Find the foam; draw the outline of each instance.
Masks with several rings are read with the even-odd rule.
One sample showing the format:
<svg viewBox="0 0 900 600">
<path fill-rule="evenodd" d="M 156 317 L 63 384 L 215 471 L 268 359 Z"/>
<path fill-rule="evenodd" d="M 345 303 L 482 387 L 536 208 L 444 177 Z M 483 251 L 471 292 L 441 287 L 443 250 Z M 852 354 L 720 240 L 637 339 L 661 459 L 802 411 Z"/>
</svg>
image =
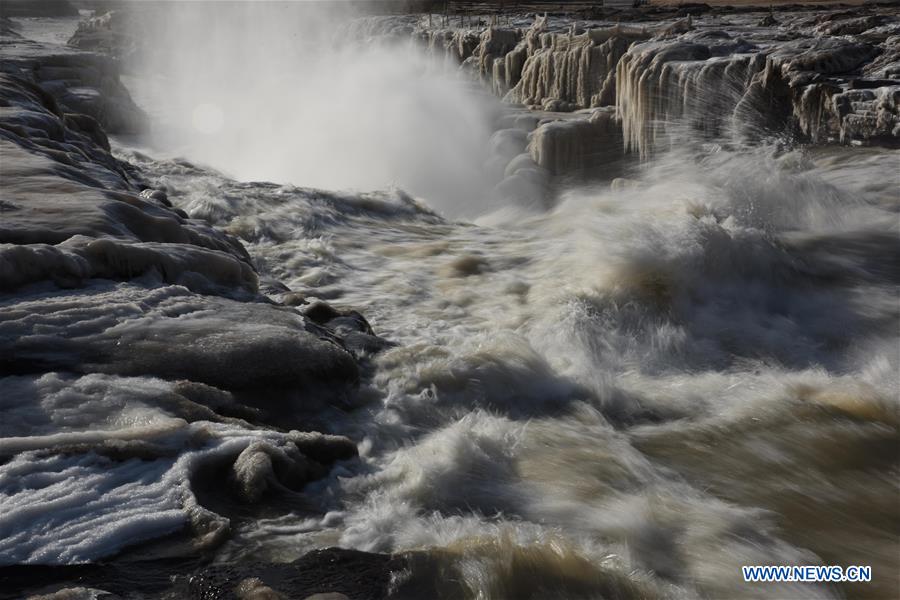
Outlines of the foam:
<svg viewBox="0 0 900 600">
<path fill-rule="evenodd" d="M 741 564 L 816 564 L 867 561 L 884 574 L 896 571 L 896 541 L 883 533 L 895 509 L 897 348 L 896 194 L 884 174 L 897 158 L 890 150 L 730 146 L 729 121 L 742 120 L 744 89 L 685 106 L 673 89 L 698 93 L 727 80 L 769 90 L 797 75 L 734 53 L 748 44 L 679 27 L 633 33 L 658 39 L 630 47 L 618 65 L 639 79 L 627 94 L 635 114 L 622 116 L 652 162 L 629 170 L 629 182 L 569 188 L 556 204 L 512 206 L 472 223 L 450 222 L 402 192 L 339 193 L 284 184 L 240 182 L 206 167 L 118 148 L 186 217 L 133 190 L 113 193 L 115 173 L 91 178 L 110 184 L 103 193 L 50 161 L 21 165 L 40 185 L 110 213 L 128 226 L 110 233 L 100 212 L 85 212 L 90 240 L 33 240 L 6 273 L 22 273 L 25 260 L 40 268 L 0 303 L 0 342 L 6 377 L 0 384 L 3 519 L 3 561 L 74 562 L 113 556 L 129 544 L 180 532 L 204 555 L 227 561 L 292 560 L 313 548 L 333 545 L 419 556 L 410 576 L 438 573 L 471 596 L 551 595 L 641 597 L 832 597 L 844 591 L 818 586 L 749 587 L 739 580 Z M 493 84 L 512 85 L 516 64 L 535 52 L 572 70 L 540 75 L 577 101 L 598 100 L 570 76 L 589 67 L 583 53 L 611 43 L 615 34 L 558 30 L 551 19 L 520 38 L 499 28 L 483 38 L 463 29 L 433 37 L 431 51 L 456 53 Z M 583 165 L 616 145 L 591 130 L 619 136 L 608 109 L 586 114 L 514 115 L 492 142 L 498 175 L 536 179 Z M 241 238 L 267 289 L 364 312 L 373 329 L 397 343 L 357 366 L 331 333 L 306 321 L 298 310 L 255 295 L 247 259 L 226 236 L 202 229 L 201 218 Z M 355 454 L 350 440 L 268 429 L 263 424 L 325 428 L 359 439 L 361 460 L 323 466 Z M 416 33 L 409 18 L 361 23 L 360 35 Z M 23 116 L 18 122 L 54 134 L 52 120 Z M 641 97 L 640 76 L 651 77 L 661 95 Z M 150 239 L 150 216 L 174 239 Z M 806 56 L 802 68 L 838 68 Z M 210 243 L 191 243 L 191 232 L 206 231 Z M 226 519 L 235 502 L 248 518 Z M 667 151 L 672 133 L 687 142 Z M 657 117 L 670 121 L 654 135 Z"/>
</svg>

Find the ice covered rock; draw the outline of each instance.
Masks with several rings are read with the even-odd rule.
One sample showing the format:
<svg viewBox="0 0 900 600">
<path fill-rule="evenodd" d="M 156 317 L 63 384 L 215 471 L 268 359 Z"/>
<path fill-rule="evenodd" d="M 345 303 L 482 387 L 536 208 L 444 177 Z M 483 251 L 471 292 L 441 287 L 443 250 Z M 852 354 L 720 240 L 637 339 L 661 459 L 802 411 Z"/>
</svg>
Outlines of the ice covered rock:
<svg viewBox="0 0 900 600">
<path fill-rule="evenodd" d="M 304 318 L 291 309 L 255 302 L 240 302 L 221 297 L 197 295 L 180 286 L 153 287 L 131 284 L 100 283 L 65 294 L 49 293 L 17 297 L 0 303 L 0 373 L 15 374 L 60 370 L 78 373 L 96 372 L 123 375 L 148 375 L 172 380 L 185 379 L 234 390 L 300 387 L 318 383 L 343 384 L 354 383 L 358 375 L 354 359 L 336 343 L 321 339 Z"/>
<path fill-rule="evenodd" d="M 790 43 L 774 51 L 770 58 L 780 69 L 790 88 L 793 106 L 793 116 L 801 133 L 816 143 L 833 139 L 845 142 L 854 140 L 878 142 L 900 143 L 900 120 L 898 116 L 898 95 L 895 90 L 900 89 L 900 79 L 873 81 L 867 84 L 865 79 L 847 78 L 847 75 L 873 70 L 869 65 L 884 51 L 870 44 L 842 38 L 825 38 Z"/>
<path fill-rule="evenodd" d="M 761 65 L 752 54 L 734 53 L 749 50 L 747 45 L 724 34 L 723 36 L 686 37 L 673 40 L 655 41 L 633 45 L 617 65 L 616 113 L 622 124 L 625 146 L 644 155 L 651 151 L 658 137 L 665 133 L 670 125 L 682 123 L 709 134 L 719 134 L 730 125 L 734 109 Z"/>
<path fill-rule="evenodd" d="M 851 89 L 835 93 L 830 99 L 830 112 L 835 122 L 833 126 L 838 129 L 840 140 L 846 142 L 855 140 L 883 142 L 889 144 L 900 144 L 900 80 L 896 84 L 881 86 L 875 88 Z"/>
<path fill-rule="evenodd" d="M 503 201 L 531 208 L 543 208 L 547 200 L 550 181 L 550 175 L 548 171 L 535 163 L 528 154 L 522 154 L 507 167 L 507 175 L 501 182 L 496 185 L 493 194 Z"/>
<path fill-rule="evenodd" d="M 514 127 L 500 129 L 494 132 L 489 141 L 489 147 L 490 157 L 486 166 L 486 171 L 494 181 L 501 179 L 509 164 L 514 158 L 526 152 L 529 132 L 522 128 Z"/>
<path fill-rule="evenodd" d="M 229 520 L 201 505 L 195 492 L 198 482 L 213 476 L 224 461 L 235 475 L 240 497 L 247 501 L 259 501 L 265 491 L 300 489 L 310 478 L 324 474 L 329 466 L 305 457 L 292 440 L 297 434 L 199 421 L 189 424 L 174 419 L 166 428 L 133 427 L 132 439 L 121 439 L 116 448 L 108 431 L 80 444 L 52 445 L 53 439 L 42 438 L 48 446 L 15 453 L 0 466 L 0 534 L 0 566 L 19 563 L 58 564 L 102 559 L 134 544 L 167 534 L 188 533 L 195 549 L 220 543 L 229 530 Z M 60 434 L 74 440 L 87 438 L 91 431 L 80 429 Z M 270 463 L 258 460 L 260 452 L 277 457 Z M 228 490 L 217 480 L 217 494 Z M 92 427 L 87 420 L 81 427 Z"/>
<path fill-rule="evenodd" d="M 826 36 L 851 36 L 860 34 L 884 23 L 886 19 L 882 16 L 873 14 L 860 16 L 852 16 L 845 13 L 836 13 L 827 16 L 832 18 L 823 19 L 823 22 L 815 28 L 818 34 Z"/>
<path fill-rule="evenodd" d="M 558 109 L 563 102 L 572 108 L 587 108 L 611 104 L 614 98 L 615 86 L 614 76 L 617 63 L 632 42 L 649 37 L 650 33 L 642 30 L 619 27 L 589 30 L 579 35 L 555 33 L 541 33 L 541 24 L 536 24 L 528 34 L 526 45 L 529 51 L 521 69 L 521 76 L 506 97 L 509 101 L 538 106 L 547 109 Z M 556 102 L 555 106 L 547 105 L 547 101 Z"/>
<path fill-rule="evenodd" d="M 259 412 L 242 405 L 228 392 L 194 382 L 184 381 L 168 381 L 144 377 L 122 377 L 97 373 L 81 376 L 59 373 L 48 373 L 0 377 L 0 407 L 5 417 L 0 429 L 0 456 L 8 457 L 23 451 L 52 449 L 69 452 L 86 449 L 107 454 L 153 455 L 154 439 L 180 429 L 184 424 L 199 421 L 232 422 L 236 419 L 260 420 Z"/>
<path fill-rule="evenodd" d="M 252 503 L 259 501 L 262 496 L 271 491 L 299 491 L 307 483 L 324 475 L 335 461 L 357 457 L 356 446 L 346 438 L 312 433 L 292 432 L 286 436 L 287 443 L 277 444 L 261 441 L 248 445 L 233 463 L 230 474 L 231 480 L 242 501 Z"/>
<path fill-rule="evenodd" d="M 850 73 L 860 68 L 880 53 L 878 49 L 867 43 L 846 39 L 824 37 L 800 40 L 781 45 L 772 52 L 771 57 L 793 80 L 799 80 L 811 73 L 826 75 Z"/>
<path fill-rule="evenodd" d="M 0 98 L 0 406 L 4 415 L 0 430 L 0 564 L 94 562 L 135 544 L 170 534 L 185 537 L 192 552 L 223 542 L 229 531 L 229 519 L 205 508 L 194 494 L 194 483 L 224 462 L 234 474 L 243 498 L 258 501 L 266 490 L 295 490 L 325 473 L 334 461 L 356 456 L 356 445 L 346 438 L 310 433 L 272 431 L 267 424 L 302 426 L 307 415 L 353 388 L 359 376 L 358 364 L 341 343 L 337 324 L 330 330 L 261 295 L 257 273 L 246 250 L 237 239 L 173 207 L 164 190 L 149 188 L 138 168 L 112 156 L 102 123 L 113 123 L 101 107 L 117 93 L 115 83 L 108 83 L 105 58 L 3 38 Z M 72 94 L 96 95 L 87 107 L 71 102 Z M 76 89 L 86 83 L 93 85 L 87 93 Z"/>
<path fill-rule="evenodd" d="M 861 73 L 883 52 L 871 44 L 843 38 L 802 38 L 763 48 L 731 38 L 728 34 L 707 31 L 689 34 L 670 40 L 633 45 L 618 64 L 616 110 L 622 124 L 626 146 L 645 155 L 653 150 L 658 138 L 682 126 L 713 136 L 732 135 L 764 135 L 768 132 L 787 130 L 814 142 L 859 140 L 863 141 L 896 143 L 897 113 L 895 96 L 891 91 L 900 81 L 873 81 L 872 90 L 852 90 L 854 79 L 847 76 Z"/>
<path fill-rule="evenodd" d="M 0 14 L 4 17 L 77 17 L 79 13 L 77 8 L 73 3 L 68 0 L 43 0 L 39 1 L 31 0 L 5 0 L 0 7 Z"/>
<path fill-rule="evenodd" d="M 91 588 L 79 587 L 77 588 L 65 588 L 52 593 L 29 596 L 27 600 L 117 600 L 121 597 L 102 590 Z"/>
<path fill-rule="evenodd" d="M 900 20 L 891 12 L 875 8 L 852 12 L 838 11 L 812 17 L 787 13 L 776 20 L 770 13 L 742 38 L 726 23 L 702 17 L 692 21 L 693 9 L 677 11 L 686 17 L 657 25 L 581 27 L 570 21 L 540 17 L 517 38 L 513 31 L 489 26 L 477 39 L 471 29 L 419 30 L 432 52 L 458 60 L 475 71 L 496 94 L 533 109 L 560 112 L 615 105 L 623 130 L 625 147 L 647 156 L 662 137 L 683 126 L 713 137 L 736 135 L 755 139 L 787 130 L 801 140 L 897 144 L 897 109 L 892 86 L 900 85 L 897 41 L 900 37 Z"/>
<path fill-rule="evenodd" d="M 318 324 L 337 337 L 343 347 L 350 351 L 354 356 L 361 357 L 375 354 L 394 345 L 389 341 L 377 336 L 366 319 L 358 312 L 354 310 L 339 310 L 324 302 L 319 301 L 304 307 L 303 312 L 305 317 Z"/>
<path fill-rule="evenodd" d="M 54 97 L 39 86 L 25 79 L 0 72 L 0 105 L 4 109 L 0 121 L 0 136 L 32 154 L 45 157 L 57 163 L 55 172 L 69 179 L 87 184 L 116 189 L 127 188 L 129 177 L 124 166 L 109 154 L 109 144 L 105 132 L 91 116 L 64 112 Z M 12 158 L 7 158 L 4 169 L 12 169 L 18 166 Z"/>
<path fill-rule="evenodd" d="M 235 589 L 234 594 L 240 600 L 283 600 L 284 596 L 271 588 L 258 578 L 246 578 Z"/>
<path fill-rule="evenodd" d="M 238 457 L 233 466 L 232 479 L 241 499 L 246 502 L 255 503 L 270 487 L 282 484 L 289 488 L 293 487 L 309 478 L 309 467 L 304 457 L 294 449 L 278 448 L 266 443 L 261 442 L 249 445 Z"/>
<path fill-rule="evenodd" d="M 216 269 L 224 263 L 215 256 L 226 253 L 231 261 L 245 263 L 233 267 L 244 272 L 239 278 L 243 288 L 256 290 L 246 252 L 237 241 L 198 221 L 187 221 L 172 210 L 140 198 L 136 192 L 104 188 L 101 181 L 110 180 L 123 188 L 130 184 L 120 175 L 92 161 L 80 161 L 90 164 L 98 177 L 92 181 L 86 180 L 91 171 L 82 171 L 79 164 L 70 165 L 53 160 L 58 154 L 52 150 L 39 147 L 30 139 L 25 147 L 0 139 L 0 156 L 3 160 L 4 192 L 4 217 L 0 227 L 0 244 L 40 245 L 32 251 L 45 255 L 45 262 L 28 266 L 33 272 L 58 270 L 76 275 L 64 265 L 51 265 L 48 252 L 59 257 L 79 246 L 84 250 L 92 246 L 95 258 L 100 258 L 101 249 L 107 250 L 108 266 L 122 274 L 128 260 L 151 261 L 152 247 L 174 249 L 182 258 L 206 256 L 209 267 Z M 0 290 L 31 281 L 23 271 L 17 274 L 5 273 Z M 74 236 L 117 239 L 92 245 L 84 241 L 71 240 Z M 163 253 L 156 253 L 158 270 L 161 274 L 174 264 L 164 265 Z M 125 248 L 130 242 L 149 242 L 140 258 L 141 250 Z M 51 252 L 43 246 L 59 244 L 70 239 L 68 247 Z M 4 252 L 5 261 L 14 260 L 27 250 Z M 7 123 L 0 120 L 0 137 Z M 203 271 L 201 259 L 193 264 Z M 146 270 L 150 265 L 146 264 L 137 271 Z"/>
<path fill-rule="evenodd" d="M 70 287 L 94 277 L 127 279 L 155 271 L 163 282 L 184 284 L 194 289 L 210 290 L 204 281 L 251 293 L 256 291 L 256 277 L 244 248 L 234 239 L 203 223 L 185 219 L 159 199 L 161 192 L 140 195 L 141 177 L 133 167 L 111 156 L 104 131 L 88 115 L 62 114 L 53 97 L 31 82 L 0 73 L 0 155 L 3 180 L 3 218 L 0 224 L 0 254 L 0 292 L 46 279 Z"/>
<path fill-rule="evenodd" d="M 0 290 L 8 291 L 27 284 L 49 280 L 62 287 L 79 287 L 90 279 L 128 280 L 151 274 L 163 283 L 179 284 L 200 293 L 251 294 L 257 290 L 257 275 L 250 265 L 225 252 L 184 244 L 147 242 L 143 243 L 131 243 L 110 239 L 93 239 L 77 235 L 56 246 L 45 244 L 0 244 Z"/>
<path fill-rule="evenodd" d="M 595 173 L 618 160 L 623 156 L 622 134 L 620 124 L 616 121 L 614 111 L 607 109 L 597 109 L 589 115 L 585 115 L 581 118 L 554 120 L 543 124 L 533 132 L 529 148 L 530 154 L 535 163 L 554 175 L 576 175 L 585 173 L 589 169 Z"/>
<path fill-rule="evenodd" d="M 108 131 L 114 133 L 136 133 L 144 128 L 146 116 L 136 105 L 125 87 L 120 83 L 118 65 L 109 57 L 56 45 L 41 43 L 14 35 L 3 34 L 0 38 L 0 52 L 3 56 L 0 71 L 35 84 L 54 97 L 66 112 L 86 114 L 94 118 Z"/>
<path fill-rule="evenodd" d="M 120 59 L 125 59 L 133 55 L 142 45 L 142 40 L 135 38 L 131 33 L 129 20 L 136 7 L 129 7 L 129 10 L 112 10 L 80 21 L 77 29 L 68 41 L 68 45 L 84 50 L 101 53 Z"/>
<path fill-rule="evenodd" d="M 506 29 L 495 27 L 489 27 L 481 34 L 479 43 L 475 50 L 477 57 L 479 73 L 490 80 L 505 78 L 503 73 L 494 73 L 494 64 L 505 64 L 504 57 L 517 46 L 521 35 L 520 31 L 516 29 Z"/>
<path fill-rule="evenodd" d="M 246 501 L 258 502 L 266 492 L 298 490 L 312 479 L 322 476 L 335 462 L 356 457 L 356 445 L 346 438 L 309 432 L 278 432 L 252 426 L 228 414 L 238 414 L 240 407 L 230 394 L 191 382 L 95 374 L 80 377 L 53 373 L 0 377 L 0 406 L 5 418 L 0 427 L 0 532 L 4 533 L 0 548 L 0 564 L 19 562 L 52 563 L 99 559 L 134 543 L 187 528 L 194 547 L 219 543 L 228 532 L 228 519 L 202 507 L 194 492 L 212 477 L 219 493 L 228 489 L 217 475 L 221 464 L 234 474 L 236 496 Z M 269 464 L 259 460 L 259 452 L 272 457 Z"/>
<path fill-rule="evenodd" d="M 765 27 L 770 27 L 778 25 L 779 21 L 775 18 L 774 14 L 770 12 L 761 18 L 757 23 L 758 26 Z"/>
</svg>

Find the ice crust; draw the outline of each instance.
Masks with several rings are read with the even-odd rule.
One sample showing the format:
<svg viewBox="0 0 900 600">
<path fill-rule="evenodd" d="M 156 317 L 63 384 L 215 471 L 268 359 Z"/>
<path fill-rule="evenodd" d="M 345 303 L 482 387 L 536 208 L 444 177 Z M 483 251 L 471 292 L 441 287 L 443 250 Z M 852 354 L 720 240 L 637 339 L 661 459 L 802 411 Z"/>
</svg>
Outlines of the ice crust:
<svg viewBox="0 0 900 600">
<path fill-rule="evenodd" d="M 144 118 L 119 82 L 115 64 L 102 56 L 29 41 L 3 30 L 0 83 L 0 363 L 0 564 L 96 561 L 147 540 L 177 533 L 198 546 L 222 542 L 229 529 L 229 520 L 200 506 L 191 483 L 233 463 L 233 475 L 222 482 L 222 492 L 240 502 L 259 502 L 268 494 L 297 493 L 308 481 L 322 476 L 335 461 L 354 457 L 356 446 L 346 438 L 272 429 L 269 424 L 303 426 L 294 409 L 329 402 L 358 382 L 358 362 L 343 346 L 342 336 L 305 318 L 298 309 L 279 305 L 261 293 L 256 268 L 239 240 L 171 206 L 164 191 L 149 188 L 138 169 L 112 155 L 105 131 L 133 131 Z M 272 396 L 293 398 L 280 405 Z"/>
</svg>

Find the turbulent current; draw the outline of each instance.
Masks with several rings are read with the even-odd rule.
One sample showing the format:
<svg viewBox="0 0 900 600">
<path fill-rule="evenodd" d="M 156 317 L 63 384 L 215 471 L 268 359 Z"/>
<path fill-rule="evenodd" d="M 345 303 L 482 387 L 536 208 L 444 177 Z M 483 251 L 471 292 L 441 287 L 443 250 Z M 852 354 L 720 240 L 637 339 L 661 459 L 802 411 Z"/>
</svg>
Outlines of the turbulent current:
<svg viewBox="0 0 900 600">
<path fill-rule="evenodd" d="M 171 162 L 137 163 L 179 193 L 178 205 L 242 237 L 263 270 L 297 292 L 364 309 L 375 331 L 398 345 L 375 357 L 366 395 L 374 402 L 346 414 L 328 415 L 329 428 L 359 441 L 362 459 L 306 489 L 325 517 L 304 517 L 292 512 L 246 522 L 222 550 L 223 556 L 292 560 L 313 547 L 334 544 L 379 552 L 434 548 L 478 597 L 580 597 L 612 585 L 623 597 L 676 594 L 726 597 L 736 587 L 741 564 L 810 562 L 863 563 L 889 573 L 896 558 L 896 532 L 884 526 L 896 508 L 897 276 L 896 203 L 894 182 L 876 183 L 898 160 L 894 153 L 835 150 L 777 153 L 767 147 L 741 153 L 717 148 L 701 156 L 671 154 L 641 172 L 641 185 L 625 192 L 590 189 L 570 192 L 549 212 L 489 225 L 449 222 L 399 193 L 349 196 L 281 186 L 242 184 Z M 827 588 L 806 587 L 804 597 L 831 597 Z M 624 578 L 635 569 L 658 575 Z"/>
<path fill-rule="evenodd" d="M 268 95 L 246 104 L 239 93 L 212 107 L 184 85 L 167 100 L 137 72 L 124 79 L 152 117 L 198 105 L 201 114 L 153 139 L 112 138 L 112 153 L 153 190 L 184 215 L 182 230 L 145 236 L 169 223 L 159 207 L 146 220 L 123 207 L 83 212 L 65 233 L 6 234 L 3 274 L 16 288 L 0 297 L 3 378 L 0 382 L 0 564 L 71 564 L 115 558 L 148 562 L 204 554 L 214 565 L 285 564 L 328 546 L 407 557 L 390 575 L 389 593 L 405 598 L 897 598 L 900 543 L 900 362 L 898 296 L 900 281 L 900 151 L 887 146 L 796 143 L 755 124 L 752 142 L 728 125 L 700 132 L 658 98 L 643 116 L 626 114 L 641 97 L 618 82 L 618 114 L 602 108 L 601 89 L 563 99 L 575 106 L 505 107 L 421 59 L 392 69 L 390 76 L 416 78 L 415 103 L 378 113 L 401 98 L 384 90 L 360 98 L 374 84 L 355 72 L 333 90 L 317 72 L 316 102 L 272 98 L 275 121 L 260 112 Z M 741 565 L 872 565 L 871 584 L 744 583 Z M 17 205 L 32 197 L 28 183 L 82 165 L 50 167 L 50 154 L 4 167 L 4 202 Z M 624 119 L 633 128 L 587 148 L 561 136 L 579 127 L 611 127 Z M 370 191 L 328 191 L 307 186 L 306 175 L 339 180 L 347 165 L 372 167 L 335 189 L 381 187 Z M 606 55 L 618 59 L 641 32 L 593 33 Z M 291 167 L 291 161 L 321 161 L 349 146 L 347 163 L 328 171 Z M 625 153 L 636 127 L 658 128 L 652 147 Z M 738 74 L 749 88 L 768 85 L 769 68 L 762 62 Z M 360 111 L 349 136 L 328 129 L 346 111 Z M 85 185 L 129 193 L 94 169 Z M 713 105 L 730 112 L 748 96 L 718 94 Z M 501 50 L 495 33 L 493 52 L 508 68 L 518 37 Z M 673 61 L 704 60 L 696 38 Z M 254 166 L 236 158 L 251 155 L 277 183 L 260 182 Z M 644 56 L 631 49 L 619 76 Z M 279 135 L 285 132 L 303 148 L 295 154 Z M 582 154 L 603 156 L 603 167 L 585 163 Z M 421 129 L 421 141 L 390 140 Z M 297 349 L 285 330 L 308 336 Z M 614 49 L 609 35 L 626 35 L 623 48 Z M 94 241 L 83 223 L 109 237 Z M 455 118 L 464 119 L 466 132 L 453 133 Z M 55 190 L 77 197 L 74 183 Z"/>
</svg>

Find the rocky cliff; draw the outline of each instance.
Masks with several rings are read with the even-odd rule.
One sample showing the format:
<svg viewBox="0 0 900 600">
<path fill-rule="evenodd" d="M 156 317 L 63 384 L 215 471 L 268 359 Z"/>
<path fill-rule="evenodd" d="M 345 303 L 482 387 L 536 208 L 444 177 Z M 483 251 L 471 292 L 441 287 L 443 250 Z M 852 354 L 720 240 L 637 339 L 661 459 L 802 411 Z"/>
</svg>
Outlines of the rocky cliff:
<svg viewBox="0 0 900 600">
<path fill-rule="evenodd" d="M 533 109 L 559 113 L 613 105 L 623 133 L 624 149 L 647 155 L 665 132 L 687 125 L 711 136 L 733 135 L 760 136 L 788 132 L 798 141 L 897 145 L 900 140 L 900 55 L 898 51 L 900 17 L 895 9 L 874 7 L 850 12 L 830 11 L 817 15 L 796 11 L 774 15 L 752 13 L 646 22 L 630 25 L 541 17 L 526 27 L 486 27 L 419 28 L 414 33 L 432 53 L 443 53 L 480 77 L 500 96 Z"/>
</svg>

